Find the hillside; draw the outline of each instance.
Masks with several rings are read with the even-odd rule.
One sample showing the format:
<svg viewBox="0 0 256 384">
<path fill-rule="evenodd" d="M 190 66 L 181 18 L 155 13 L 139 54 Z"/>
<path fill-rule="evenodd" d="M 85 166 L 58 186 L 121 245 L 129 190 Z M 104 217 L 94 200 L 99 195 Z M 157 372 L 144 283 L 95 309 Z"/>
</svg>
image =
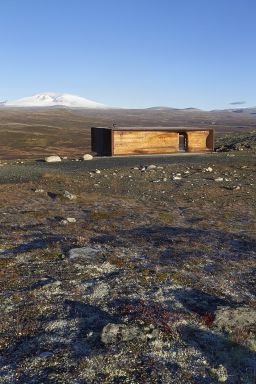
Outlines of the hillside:
<svg viewBox="0 0 256 384">
<path fill-rule="evenodd" d="M 218 135 L 230 132 L 249 132 L 256 128 L 256 115 L 246 115 L 229 112 L 207 112 L 196 110 L 156 109 L 135 109 L 131 110 L 117 109 L 96 109 L 40 108 L 6 108 L 0 107 L 0 132 L 1 136 L 0 149 L 0 159 L 9 158 L 39 158 L 48 154 L 57 153 L 64 156 L 71 156 L 80 155 L 86 152 L 90 151 L 90 126 L 112 126 L 113 122 L 120 126 L 187 126 L 205 128 L 214 128 Z"/>
</svg>

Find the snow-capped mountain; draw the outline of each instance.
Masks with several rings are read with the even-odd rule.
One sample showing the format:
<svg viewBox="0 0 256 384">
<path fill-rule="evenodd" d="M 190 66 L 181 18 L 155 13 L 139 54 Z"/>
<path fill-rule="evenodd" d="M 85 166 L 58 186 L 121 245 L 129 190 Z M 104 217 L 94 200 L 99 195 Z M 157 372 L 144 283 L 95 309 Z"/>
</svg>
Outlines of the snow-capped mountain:
<svg viewBox="0 0 256 384">
<path fill-rule="evenodd" d="M 103 109 L 108 107 L 105 105 L 82 97 L 70 94 L 62 93 L 64 94 L 58 93 L 40 93 L 34 95 L 30 97 L 27 97 L 12 101 L 8 101 L 2 104 L 8 107 L 46 107 L 63 106 L 73 108 L 88 108 L 99 109 L 97 108 Z"/>
</svg>

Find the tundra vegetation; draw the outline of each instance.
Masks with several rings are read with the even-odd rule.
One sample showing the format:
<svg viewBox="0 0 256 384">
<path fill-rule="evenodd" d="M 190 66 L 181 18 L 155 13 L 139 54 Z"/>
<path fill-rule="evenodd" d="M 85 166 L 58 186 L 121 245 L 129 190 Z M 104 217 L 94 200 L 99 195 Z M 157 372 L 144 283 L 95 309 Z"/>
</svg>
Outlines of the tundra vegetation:
<svg viewBox="0 0 256 384">
<path fill-rule="evenodd" d="M 141 157 L 137 165 L 95 170 L 80 166 L 74 170 L 56 165 L 39 165 L 30 160 L 20 164 L 13 160 L 1 161 L 0 174 L 0 213 L 1 217 L 0 268 L 1 315 L 0 320 L 0 382 L 4 384 L 17 383 L 161 383 L 207 384 L 224 382 L 254 384 L 256 379 L 255 296 L 255 182 L 255 150 L 242 138 L 237 146 L 232 146 L 227 136 L 218 145 L 221 152 L 180 163 L 178 157 L 165 165 L 153 160 L 150 168 Z M 20 174 L 27 174 L 26 178 L 19 179 Z"/>
</svg>

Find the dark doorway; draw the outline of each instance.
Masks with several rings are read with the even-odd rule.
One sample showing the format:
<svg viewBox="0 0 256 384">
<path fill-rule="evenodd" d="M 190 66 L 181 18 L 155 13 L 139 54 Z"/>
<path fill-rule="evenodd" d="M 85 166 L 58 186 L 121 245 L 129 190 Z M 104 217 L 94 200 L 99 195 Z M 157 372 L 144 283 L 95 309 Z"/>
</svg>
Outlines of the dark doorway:
<svg viewBox="0 0 256 384">
<path fill-rule="evenodd" d="M 186 150 L 187 141 L 186 139 L 186 135 L 182 133 L 180 133 L 179 136 L 179 151 L 181 152 L 185 152 Z"/>
</svg>

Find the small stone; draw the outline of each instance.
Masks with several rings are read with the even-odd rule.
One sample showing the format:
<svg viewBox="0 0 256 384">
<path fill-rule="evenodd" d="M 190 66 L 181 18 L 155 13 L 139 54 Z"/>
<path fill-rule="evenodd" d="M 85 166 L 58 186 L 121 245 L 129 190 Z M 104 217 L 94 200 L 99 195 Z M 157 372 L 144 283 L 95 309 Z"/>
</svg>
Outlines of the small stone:
<svg viewBox="0 0 256 384">
<path fill-rule="evenodd" d="M 211 167 L 209 167 L 204 170 L 207 172 L 212 172 L 213 170 L 213 168 Z"/>
<path fill-rule="evenodd" d="M 83 155 L 82 159 L 83 157 L 83 160 L 92 160 L 93 158 L 94 157 L 90 154 L 87 154 Z"/>
<path fill-rule="evenodd" d="M 96 174 L 101 174 L 101 171 L 97 169 L 95 171 Z"/>
<path fill-rule="evenodd" d="M 153 164 L 146 167 L 148 168 L 145 169 L 149 170 L 153 170 L 157 168 L 157 166 Z"/>
<path fill-rule="evenodd" d="M 56 155 L 51 155 L 53 156 L 49 156 L 45 158 L 45 162 L 60 162 L 62 161 L 60 157 Z"/>
<path fill-rule="evenodd" d="M 78 197 L 76 195 L 72 194 L 69 192 L 68 191 L 64 191 L 63 196 L 64 197 L 70 200 L 74 200 Z"/>
<path fill-rule="evenodd" d="M 173 176 L 173 180 L 180 180 L 183 179 L 179 176 Z"/>
<path fill-rule="evenodd" d="M 216 182 L 222 182 L 223 180 L 223 178 L 221 177 L 219 177 L 213 180 Z"/>
<path fill-rule="evenodd" d="M 76 219 L 71 217 L 69 217 L 65 220 L 69 223 L 76 223 Z"/>
<path fill-rule="evenodd" d="M 167 178 L 163 178 L 163 182 L 166 182 L 167 180 Z"/>
<path fill-rule="evenodd" d="M 53 353 L 51 352 L 45 351 L 47 352 L 44 352 L 40 353 L 39 357 L 44 358 L 45 358 L 49 357 L 53 355 Z"/>
<path fill-rule="evenodd" d="M 34 192 L 37 193 L 42 193 L 45 191 L 43 189 L 39 188 L 37 189 L 35 189 Z"/>
</svg>

